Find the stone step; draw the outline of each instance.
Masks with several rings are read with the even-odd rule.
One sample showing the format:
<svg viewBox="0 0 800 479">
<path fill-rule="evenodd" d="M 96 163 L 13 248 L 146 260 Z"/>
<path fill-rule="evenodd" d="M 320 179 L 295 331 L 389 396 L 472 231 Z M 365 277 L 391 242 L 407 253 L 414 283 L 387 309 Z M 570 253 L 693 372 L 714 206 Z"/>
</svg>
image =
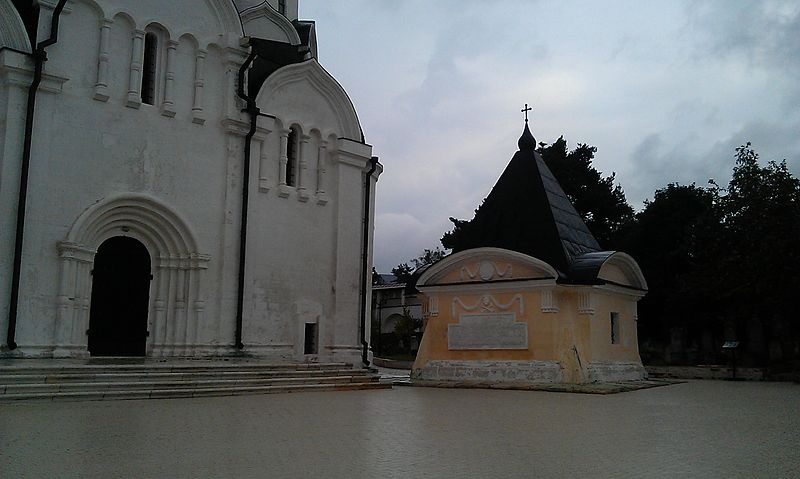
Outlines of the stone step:
<svg viewBox="0 0 800 479">
<path fill-rule="evenodd" d="M 25 374 L 82 373 L 123 372 L 152 371 L 171 372 L 203 372 L 226 371 L 315 371 L 333 369 L 352 369 L 352 364 L 344 363 L 315 363 L 271 364 L 252 363 L 186 364 L 177 364 L 167 362 L 163 363 L 131 364 L 89 364 L 49 365 L 45 366 L 39 365 L 0 365 L 0 378 L 10 375 Z"/>
<path fill-rule="evenodd" d="M 306 378 L 320 376 L 358 376 L 365 377 L 371 374 L 370 370 L 342 369 L 326 369 L 324 370 L 284 370 L 245 371 L 235 370 L 200 371 L 164 371 L 104 372 L 78 373 L 72 372 L 68 373 L 56 372 L 33 374 L 15 374 L 0 376 L 0 385 L 84 382 L 127 382 L 147 380 L 192 381 L 207 379 L 238 379 L 242 380 L 253 379 L 286 378 Z"/>
<path fill-rule="evenodd" d="M 183 389 L 217 388 L 228 387 L 248 387 L 292 385 L 341 384 L 375 382 L 379 381 L 379 377 L 349 376 L 317 376 L 319 377 L 251 379 L 246 380 L 236 379 L 209 379 L 190 381 L 185 380 L 179 381 L 148 380 L 125 382 L 96 382 L 74 383 L 44 383 L 0 385 L 0 399 L 4 394 L 39 393 L 84 392 L 99 392 L 113 390 L 137 390 L 141 389 L 154 390 Z"/>
<path fill-rule="evenodd" d="M 0 395 L 0 403 L 18 401 L 47 400 L 61 400 L 72 401 L 173 398 L 245 395 L 304 392 L 391 389 L 391 385 L 371 381 L 369 382 L 354 382 L 343 384 L 313 384 L 291 385 L 247 386 L 168 389 L 151 389 L 143 388 L 127 390 L 29 393 L 16 393 Z"/>
</svg>

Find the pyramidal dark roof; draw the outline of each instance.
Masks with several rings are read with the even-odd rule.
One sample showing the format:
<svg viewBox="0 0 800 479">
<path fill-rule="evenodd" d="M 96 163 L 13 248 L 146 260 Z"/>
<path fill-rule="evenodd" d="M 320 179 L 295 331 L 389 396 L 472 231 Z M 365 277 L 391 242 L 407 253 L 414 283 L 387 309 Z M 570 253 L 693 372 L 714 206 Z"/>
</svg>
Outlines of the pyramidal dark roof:
<svg viewBox="0 0 800 479">
<path fill-rule="evenodd" d="M 523 253 L 547 262 L 559 271 L 561 280 L 568 280 L 575 260 L 585 254 L 600 251 L 601 247 L 571 203 L 556 179 L 543 160 L 539 153 L 535 151 L 536 142 L 526 123 L 523 133 L 518 142 L 519 149 L 513 157 L 471 222 L 476 235 L 474 247 L 483 246 L 499 247 Z"/>
</svg>

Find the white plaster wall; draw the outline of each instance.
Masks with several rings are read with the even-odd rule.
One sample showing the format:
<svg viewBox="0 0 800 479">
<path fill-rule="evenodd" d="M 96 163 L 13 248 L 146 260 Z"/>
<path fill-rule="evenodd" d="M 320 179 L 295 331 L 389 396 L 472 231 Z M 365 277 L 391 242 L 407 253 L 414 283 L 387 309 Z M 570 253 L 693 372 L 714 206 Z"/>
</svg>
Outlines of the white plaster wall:
<svg viewBox="0 0 800 479">
<path fill-rule="evenodd" d="M 236 74 L 246 52 L 238 48 L 240 35 L 219 11 L 226 2 L 219 0 L 190 1 L 74 0 L 62 17 L 59 42 L 50 48 L 45 74 L 66 79 L 61 93 L 39 91 L 30 178 L 17 339 L 22 354 L 48 354 L 56 348 L 63 327 L 57 319 L 57 300 L 63 279 L 58 244 L 67 237 L 76 220 L 92 205 L 120 195 L 140 192 L 182 218 L 197 244 L 197 253 L 209 256 L 202 285 L 206 302 L 192 349 L 168 349 L 159 354 L 231 353 L 235 327 L 242 179 L 242 154 L 247 122 L 234 95 Z M 371 147 L 359 142 L 360 128 L 345 92 L 317 64 L 309 75 L 296 71 L 291 80 L 280 84 L 281 90 L 258 106 L 275 118 L 261 117 L 251 156 L 250 203 L 243 337 L 248 352 L 302 360 L 303 323 L 318 322 L 320 333 L 320 358 L 357 362 L 359 355 L 358 325 L 364 173 L 369 165 Z M 0 118 L 5 118 L 0 131 L 0 192 L 2 215 L 0 275 L 10 277 L 18 172 L 24 116 L 25 90 L 4 85 L 0 89 Z M 140 80 L 130 80 L 136 31 L 158 31 L 160 54 L 156 100 L 153 105 L 131 103 Z M 309 139 L 305 153 L 307 198 L 279 183 L 281 147 L 279 131 L 292 123 L 300 126 Z M 203 57 L 201 111 L 197 111 L 198 54 Z M 151 285 L 151 329 L 158 291 Z M 0 327 L 7 329 L 7 303 L 4 299 Z M 149 244 L 153 264 L 158 264 L 155 247 Z M 91 282 L 87 268 L 82 278 L 69 280 Z M 4 281 L 0 289 L 6 299 L 9 281 Z M 323 141 L 327 145 L 321 163 L 318 156 Z M 167 77 L 171 78 L 171 96 L 167 94 Z M 43 8 L 44 25 L 50 10 Z M 174 50 L 167 62 L 168 45 Z M 104 47 L 109 61 L 102 62 Z"/>
</svg>

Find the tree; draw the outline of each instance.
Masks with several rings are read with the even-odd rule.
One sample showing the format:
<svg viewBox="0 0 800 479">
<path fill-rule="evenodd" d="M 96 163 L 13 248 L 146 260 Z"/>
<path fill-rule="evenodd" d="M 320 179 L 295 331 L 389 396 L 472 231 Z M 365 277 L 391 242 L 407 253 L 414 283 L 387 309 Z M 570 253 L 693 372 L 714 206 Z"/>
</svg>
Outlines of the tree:
<svg viewBox="0 0 800 479">
<path fill-rule="evenodd" d="M 711 187 L 685 186 L 672 184 L 655 192 L 653 200 L 647 202 L 622 240 L 623 248 L 637 259 L 649 283 L 649 293 L 640 303 L 640 339 L 669 343 L 669 333 L 677 328 L 684 330 L 689 345 L 702 353 L 698 361 L 725 361 L 719 350 L 722 339 L 737 339 L 741 341 L 745 361 L 751 364 L 764 364 L 778 360 L 799 359 L 800 330 L 795 311 L 797 287 L 800 283 L 800 255 L 797 251 L 797 239 L 800 235 L 800 181 L 789 172 L 786 162 L 768 162 L 766 166 L 759 164 L 758 155 L 748 143 L 736 149 L 732 178 L 725 189 L 711 181 Z"/>
<path fill-rule="evenodd" d="M 394 331 L 398 338 L 402 343 L 407 353 L 411 353 L 412 338 L 415 336 L 422 326 L 422 318 L 415 318 L 411 315 L 408 307 L 403 305 L 403 314 L 397 321 L 395 325 Z"/>
<path fill-rule="evenodd" d="M 703 322 L 715 318 L 716 293 L 713 279 L 717 274 L 717 258 L 721 252 L 718 244 L 721 233 L 720 217 L 717 209 L 718 197 L 716 189 L 672 183 L 655 192 L 653 199 L 645 201 L 645 208 L 635 216 L 635 220 L 619 241 L 622 250 L 632 255 L 638 262 L 648 283 L 649 292 L 639 305 L 639 322 L 642 338 L 662 342 L 668 341 L 670 330 L 676 327 L 704 327 Z"/>
<path fill-rule="evenodd" d="M 619 184 L 615 184 L 615 172 L 605 178 L 591 163 L 598 148 L 581 143 L 572 151 L 567 151 L 567 143 L 562 135 L 552 146 L 541 142 L 537 150 L 588 227 L 603 248 L 608 249 L 616 249 L 619 234 L 633 219 L 634 210 L 627 202 L 623 189 Z"/>
<path fill-rule="evenodd" d="M 411 280 L 414 272 L 421 267 L 434 263 L 448 254 L 437 246 L 435 249 L 424 249 L 423 253 L 416 257 L 410 260 L 411 265 L 407 262 L 405 263 L 401 263 L 392 269 L 392 274 L 397 277 L 397 281 L 401 283 L 406 283 Z"/>
</svg>

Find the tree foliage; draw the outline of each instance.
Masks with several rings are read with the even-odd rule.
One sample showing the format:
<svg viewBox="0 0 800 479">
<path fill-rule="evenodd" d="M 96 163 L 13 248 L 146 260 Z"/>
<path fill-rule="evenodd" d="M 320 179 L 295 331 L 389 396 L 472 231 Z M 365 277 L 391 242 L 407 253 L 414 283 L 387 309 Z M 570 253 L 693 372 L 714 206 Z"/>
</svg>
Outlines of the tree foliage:
<svg viewBox="0 0 800 479">
<path fill-rule="evenodd" d="M 424 249 L 423 253 L 407 262 L 398 264 L 395 268 L 392 269 L 392 274 L 397 277 L 397 281 L 401 283 L 406 283 L 411 279 L 415 271 L 420 268 L 427 265 L 432 264 L 446 256 L 447 252 L 438 247 L 437 247 L 434 249 Z"/>
<path fill-rule="evenodd" d="M 566 141 L 562 135 L 553 145 L 541 143 L 538 150 L 546 164 L 558 181 L 575 208 L 582 217 L 587 226 L 604 249 L 615 249 L 619 233 L 633 220 L 634 210 L 627 202 L 623 189 L 619 184 L 615 184 L 615 173 L 605 177 L 592 164 L 597 148 L 581 142 L 574 150 L 568 151 Z"/>
<path fill-rule="evenodd" d="M 765 167 L 759 163 L 757 154 L 748 143 L 736 149 L 735 164 L 729 184 L 724 189 L 712 181 L 709 187 L 670 185 L 656 192 L 652 201 L 648 201 L 623 240 L 624 248 L 637 259 L 649 283 L 650 291 L 640 304 L 640 338 L 666 344 L 677 327 L 684 331 L 688 349 L 701 350 L 696 360 L 720 360 L 718 347 L 723 339 L 738 339 L 743 341 L 745 358 L 752 364 L 765 364 L 771 361 L 800 359 L 800 328 L 793 305 L 800 279 L 800 256 L 797 252 L 797 239 L 800 235 L 800 181 L 789 172 L 786 162 L 768 162 Z"/>
</svg>

